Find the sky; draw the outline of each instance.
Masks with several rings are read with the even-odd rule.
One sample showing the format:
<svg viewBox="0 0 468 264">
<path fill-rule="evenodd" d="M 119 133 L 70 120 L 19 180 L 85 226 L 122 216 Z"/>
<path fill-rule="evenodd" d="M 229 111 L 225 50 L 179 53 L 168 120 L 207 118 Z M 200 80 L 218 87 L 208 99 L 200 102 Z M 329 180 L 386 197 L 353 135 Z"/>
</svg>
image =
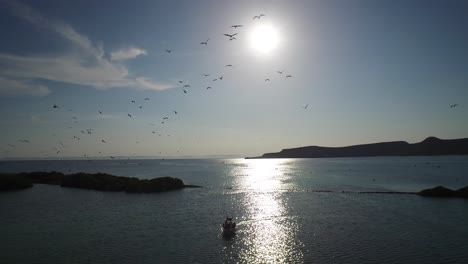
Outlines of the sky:
<svg viewBox="0 0 468 264">
<path fill-rule="evenodd" d="M 402 140 L 414 143 L 431 136 L 447 139 L 468 137 L 468 2 L 463 0 L 433 1 L 368 0 L 276 1 L 64 1 L 18 1 L 0 0 L 0 158 L 103 157 L 176 157 L 255 156 L 287 148 L 313 145 L 326 146 L 342 146 L 365 143 Z M 233 40 L 224 34 L 236 34 Z"/>
</svg>

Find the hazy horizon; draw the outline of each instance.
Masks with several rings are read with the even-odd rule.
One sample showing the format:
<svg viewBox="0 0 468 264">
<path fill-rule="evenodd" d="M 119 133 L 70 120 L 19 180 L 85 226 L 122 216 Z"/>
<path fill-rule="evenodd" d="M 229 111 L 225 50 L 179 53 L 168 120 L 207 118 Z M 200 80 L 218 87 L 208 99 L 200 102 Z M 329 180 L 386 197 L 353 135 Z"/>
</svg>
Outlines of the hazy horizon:
<svg viewBox="0 0 468 264">
<path fill-rule="evenodd" d="M 446 139 L 468 138 L 468 80 L 466 72 L 468 65 L 468 2 L 464 1 L 207 1 L 139 1 L 133 4 L 122 1 L 105 2 L 27 1 L 0 0 L 0 124 L 0 158 L 50 158 L 123 156 L 128 157 L 158 157 L 255 156 L 288 148 L 317 145 L 332 147 L 391 141 L 419 142 L 430 136 Z"/>
</svg>

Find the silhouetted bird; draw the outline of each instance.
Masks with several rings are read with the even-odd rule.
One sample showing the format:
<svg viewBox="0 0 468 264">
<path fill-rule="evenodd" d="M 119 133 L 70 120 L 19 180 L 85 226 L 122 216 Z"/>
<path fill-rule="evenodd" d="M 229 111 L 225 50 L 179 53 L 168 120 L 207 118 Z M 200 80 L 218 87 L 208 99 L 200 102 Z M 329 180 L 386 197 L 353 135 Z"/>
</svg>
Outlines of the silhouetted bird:
<svg viewBox="0 0 468 264">
<path fill-rule="evenodd" d="M 144 106 L 139 106 L 139 109 L 142 109 L 143 107 Z"/>
<path fill-rule="evenodd" d="M 267 16 L 265 14 L 261 14 L 257 16 L 255 16 L 253 17 L 253 21 L 255 19 L 259 19 L 264 16 Z"/>
<path fill-rule="evenodd" d="M 238 40 L 234 37 L 233 37 L 229 39 L 229 41 L 236 40 Z"/>
<path fill-rule="evenodd" d="M 178 82 L 182 84 L 184 81 L 179 80 Z"/>
<path fill-rule="evenodd" d="M 106 143 L 106 141 L 102 139 L 101 142 Z"/>
<path fill-rule="evenodd" d="M 147 97 L 143 100 L 147 101 L 145 100 L 151 100 Z"/>
<path fill-rule="evenodd" d="M 186 94 L 188 92 L 185 90 L 182 91 Z"/>
<path fill-rule="evenodd" d="M 234 65 L 230 64 L 226 64 L 228 65 L 225 65 L 225 67 L 232 67 Z"/>
<path fill-rule="evenodd" d="M 171 53 L 173 51 L 171 50 L 167 50 L 169 49 L 165 50 L 167 53 Z"/>
<path fill-rule="evenodd" d="M 212 82 L 219 80 L 217 78 L 212 80 L 214 81 Z"/>
<path fill-rule="evenodd" d="M 210 76 L 210 74 L 207 74 L 203 73 L 203 76 L 206 77 Z"/>
<path fill-rule="evenodd" d="M 265 81 L 269 81 L 271 80 L 267 78 L 266 80 L 265 78 Z"/>
<path fill-rule="evenodd" d="M 233 25 L 230 27 L 237 29 L 235 28 L 242 27 L 243 27 L 243 25 Z"/>
<path fill-rule="evenodd" d="M 164 117 L 163 120 L 167 120 L 168 118 L 169 117 Z"/>
<path fill-rule="evenodd" d="M 133 100 L 130 102 L 135 103 L 137 103 Z"/>
<path fill-rule="evenodd" d="M 288 75 L 284 78 L 292 78 L 292 75 Z"/>
<path fill-rule="evenodd" d="M 458 104 L 454 104 L 449 107 L 452 108 L 459 106 L 458 105 Z"/>
<path fill-rule="evenodd" d="M 103 112 L 98 110 L 99 114 L 102 114 Z"/>
<path fill-rule="evenodd" d="M 60 109 L 60 107 L 55 104 L 54 103 L 53 108 L 57 108 Z"/>
<path fill-rule="evenodd" d="M 220 76 L 219 79 L 222 80 L 223 80 L 223 76 Z"/>
<path fill-rule="evenodd" d="M 174 114 L 178 114 L 178 112 L 174 110 L 174 112 L 173 110 Z"/>
<path fill-rule="evenodd" d="M 130 114 L 128 114 L 128 117 L 132 118 L 132 115 Z"/>
<path fill-rule="evenodd" d="M 185 87 L 184 88 L 192 87 L 191 86 L 187 84 L 183 86 Z"/>
<path fill-rule="evenodd" d="M 238 35 L 238 33 L 230 34 L 225 33 L 225 34 L 222 35 L 226 36 L 230 38 L 232 38 L 237 35 Z"/>
<path fill-rule="evenodd" d="M 157 132 L 153 131 L 151 132 L 154 134 Z"/>
<path fill-rule="evenodd" d="M 209 38 L 205 41 L 200 43 L 200 44 L 205 45 L 207 45 L 209 40 Z"/>
<path fill-rule="evenodd" d="M 207 89 L 211 89 L 213 88 L 209 86 L 207 87 L 205 88 Z"/>
<path fill-rule="evenodd" d="M 307 109 L 309 104 L 306 105 L 302 107 L 305 109 Z"/>
</svg>

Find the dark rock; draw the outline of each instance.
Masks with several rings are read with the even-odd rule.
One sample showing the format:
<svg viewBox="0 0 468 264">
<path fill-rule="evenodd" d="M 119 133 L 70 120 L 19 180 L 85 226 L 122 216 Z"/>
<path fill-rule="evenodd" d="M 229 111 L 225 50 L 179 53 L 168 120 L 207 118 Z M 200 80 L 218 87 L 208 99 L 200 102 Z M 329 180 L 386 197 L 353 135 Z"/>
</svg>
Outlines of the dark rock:
<svg viewBox="0 0 468 264">
<path fill-rule="evenodd" d="M 28 179 L 21 175 L 15 174 L 1 174 L 0 177 L 0 191 L 5 191 L 20 190 L 28 188 L 30 188 L 33 186 L 32 181 Z"/>
<path fill-rule="evenodd" d="M 422 196 L 439 197 L 454 197 L 456 193 L 455 191 L 442 186 L 437 186 L 437 187 L 429 189 L 426 189 L 419 192 L 417 194 Z"/>
<path fill-rule="evenodd" d="M 115 176 L 103 173 L 90 174 L 82 173 L 78 173 L 76 174 L 67 175 L 63 180 L 61 186 L 64 187 L 69 187 L 107 191 L 123 191 L 131 193 L 138 193 L 161 192 L 185 188 L 183 181 L 177 178 L 165 177 L 150 179 L 142 179 L 127 177 Z"/>
<path fill-rule="evenodd" d="M 61 184 L 65 176 L 63 173 L 53 171 L 51 172 L 38 172 L 20 173 L 19 175 L 31 180 L 33 184 L 34 183 L 44 184 L 59 185 Z"/>
<path fill-rule="evenodd" d="M 460 189 L 459 189 L 455 191 L 455 194 L 457 197 L 468 198 L 468 186 L 465 187 Z"/>
</svg>

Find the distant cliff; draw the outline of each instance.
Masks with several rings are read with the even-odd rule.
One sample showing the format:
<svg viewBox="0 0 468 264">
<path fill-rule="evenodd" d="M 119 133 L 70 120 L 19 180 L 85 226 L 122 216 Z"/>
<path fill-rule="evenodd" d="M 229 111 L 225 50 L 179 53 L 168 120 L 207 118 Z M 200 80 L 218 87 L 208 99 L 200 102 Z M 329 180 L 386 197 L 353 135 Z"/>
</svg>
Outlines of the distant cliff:
<svg viewBox="0 0 468 264">
<path fill-rule="evenodd" d="M 287 149 L 284 149 L 276 153 L 266 153 L 259 157 L 249 157 L 246 159 L 279 158 L 321 158 L 344 157 L 360 157 L 383 156 L 424 156 L 447 155 L 468 155 L 468 138 L 460 139 L 455 139 L 445 140 L 434 137 L 430 137 L 419 143 L 410 144 L 404 141 L 387 142 L 367 144 L 357 145 L 342 147 L 329 147 L 311 146 Z"/>
</svg>

